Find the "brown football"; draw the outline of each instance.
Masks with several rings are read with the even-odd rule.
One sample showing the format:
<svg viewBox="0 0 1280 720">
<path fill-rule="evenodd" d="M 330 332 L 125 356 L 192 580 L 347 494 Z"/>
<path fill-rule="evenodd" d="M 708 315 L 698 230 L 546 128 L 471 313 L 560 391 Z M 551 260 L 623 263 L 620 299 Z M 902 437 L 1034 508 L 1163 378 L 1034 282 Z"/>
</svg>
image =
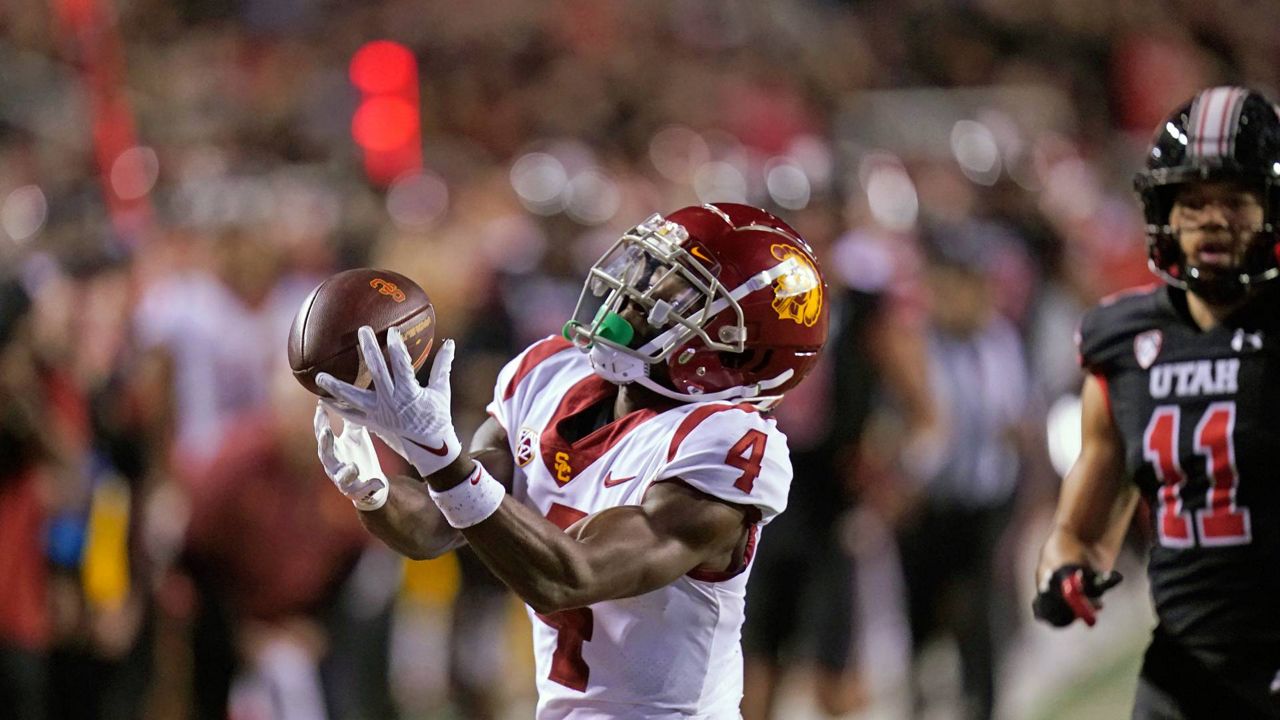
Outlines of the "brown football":
<svg viewBox="0 0 1280 720">
<path fill-rule="evenodd" d="M 435 310 L 426 292 L 410 279 L 392 271 L 368 268 L 358 268 L 337 273 L 320 284 L 304 300 L 293 322 L 288 341 L 288 359 L 294 375 L 308 391 L 323 397 L 328 395 L 315 384 L 315 374 L 326 372 L 341 380 L 362 387 L 369 387 L 371 376 L 361 360 L 358 348 L 357 331 L 362 326 L 371 325 L 384 349 L 387 329 L 398 326 L 407 347 L 415 370 L 421 368 L 432 348 L 435 330 Z"/>
</svg>

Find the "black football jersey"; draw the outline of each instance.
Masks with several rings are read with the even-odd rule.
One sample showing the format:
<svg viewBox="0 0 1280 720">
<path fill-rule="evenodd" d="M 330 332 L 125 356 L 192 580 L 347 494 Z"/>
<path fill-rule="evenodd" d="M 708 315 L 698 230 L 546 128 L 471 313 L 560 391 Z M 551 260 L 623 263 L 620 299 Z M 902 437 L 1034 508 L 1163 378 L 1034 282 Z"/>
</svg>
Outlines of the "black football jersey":
<svg viewBox="0 0 1280 720">
<path fill-rule="evenodd" d="M 1280 643 L 1280 293 L 1268 287 L 1225 322 L 1202 332 L 1187 313 L 1185 291 L 1161 286 L 1124 294 L 1103 303 L 1085 316 L 1080 333 L 1081 364 L 1105 383 L 1112 416 L 1123 437 L 1127 476 L 1137 483 L 1150 505 L 1157 537 L 1148 560 L 1156 612 L 1166 632 L 1188 644 L 1205 646 L 1245 642 Z"/>
</svg>

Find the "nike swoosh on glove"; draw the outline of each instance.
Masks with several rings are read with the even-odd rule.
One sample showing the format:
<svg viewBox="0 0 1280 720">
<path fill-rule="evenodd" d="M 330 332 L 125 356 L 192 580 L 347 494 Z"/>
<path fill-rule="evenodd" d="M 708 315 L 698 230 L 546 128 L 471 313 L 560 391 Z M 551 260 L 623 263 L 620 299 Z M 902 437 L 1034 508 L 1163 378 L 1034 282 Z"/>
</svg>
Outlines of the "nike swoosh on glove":
<svg viewBox="0 0 1280 720">
<path fill-rule="evenodd" d="M 324 373 L 316 375 L 316 384 L 338 400 L 327 405 L 346 420 L 365 427 L 377 434 L 415 467 L 419 474 L 426 477 L 449 465 L 461 454 L 461 446 L 452 422 L 450 377 L 455 348 L 453 340 L 446 340 L 440 348 L 433 363 L 428 384 L 424 387 L 419 384 L 414 373 L 410 356 L 398 329 L 392 328 L 387 331 L 387 354 L 390 359 L 390 370 L 372 328 L 366 325 L 358 330 L 359 352 L 373 379 L 370 389 L 362 389 Z"/>
<path fill-rule="evenodd" d="M 1100 575 L 1091 569 L 1080 565 L 1069 564 L 1058 568 L 1039 589 L 1032 606 L 1034 617 L 1056 627 L 1066 627 L 1079 617 L 1089 626 L 1095 625 L 1097 611 L 1102 609 L 1101 596 L 1108 590 L 1120 583 L 1123 578 L 1120 573 L 1114 571 Z"/>
<path fill-rule="evenodd" d="M 389 486 L 376 455 L 375 449 L 365 427 L 345 421 L 341 434 L 335 435 L 323 407 L 317 405 L 314 422 L 319 458 L 326 473 L 337 488 L 361 510 L 368 511 L 377 510 L 385 504 L 389 496 Z"/>
</svg>

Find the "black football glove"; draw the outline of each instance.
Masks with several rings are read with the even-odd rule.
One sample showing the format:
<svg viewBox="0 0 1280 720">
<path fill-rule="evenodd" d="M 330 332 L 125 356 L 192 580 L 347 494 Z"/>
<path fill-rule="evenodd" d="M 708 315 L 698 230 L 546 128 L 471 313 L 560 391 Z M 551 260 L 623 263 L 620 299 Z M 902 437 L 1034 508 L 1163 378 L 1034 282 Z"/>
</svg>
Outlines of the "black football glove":
<svg viewBox="0 0 1280 720">
<path fill-rule="evenodd" d="M 1114 571 L 1100 575 L 1091 569 L 1080 565 L 1063 565 L 1052 574 L 1046 586 L 1040 588 L 1032 606 L 1034 617 L 1056 627 L 1066 627 L 1078 618 L 1091 627 L 1096 623 L 1096 613 L 1102 606 L 1099 600 L 1104 593 L 1121 582 L 1123 576 Z"/>
</svg>

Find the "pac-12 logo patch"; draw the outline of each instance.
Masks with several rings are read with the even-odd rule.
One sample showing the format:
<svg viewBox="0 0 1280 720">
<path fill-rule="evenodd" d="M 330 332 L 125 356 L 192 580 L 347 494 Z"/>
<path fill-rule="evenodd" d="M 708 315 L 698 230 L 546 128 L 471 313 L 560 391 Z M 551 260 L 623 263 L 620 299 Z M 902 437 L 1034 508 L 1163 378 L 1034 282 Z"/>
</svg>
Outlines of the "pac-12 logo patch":
<svg viewBox="0 0 1280 720">
<path fill-rule="evenodd" d="M 1142 369 L 1148 369 L 1157 358 L 1162 347 L 1162 332 L 1157 329 L 1144 332 L 1136 336 L 1134 340 L 1134 352 L 1136 360 Z"/>
<path fill-rule="evenodd" d="M 519 467 L 523 467 L 529 464 L 533 459 L 536 453 L 536 446 L 538 437 L 538 433 L 530 428 L 526 427 L 521 427 L 514 456 L 515 461 Z"/>
</svg>

